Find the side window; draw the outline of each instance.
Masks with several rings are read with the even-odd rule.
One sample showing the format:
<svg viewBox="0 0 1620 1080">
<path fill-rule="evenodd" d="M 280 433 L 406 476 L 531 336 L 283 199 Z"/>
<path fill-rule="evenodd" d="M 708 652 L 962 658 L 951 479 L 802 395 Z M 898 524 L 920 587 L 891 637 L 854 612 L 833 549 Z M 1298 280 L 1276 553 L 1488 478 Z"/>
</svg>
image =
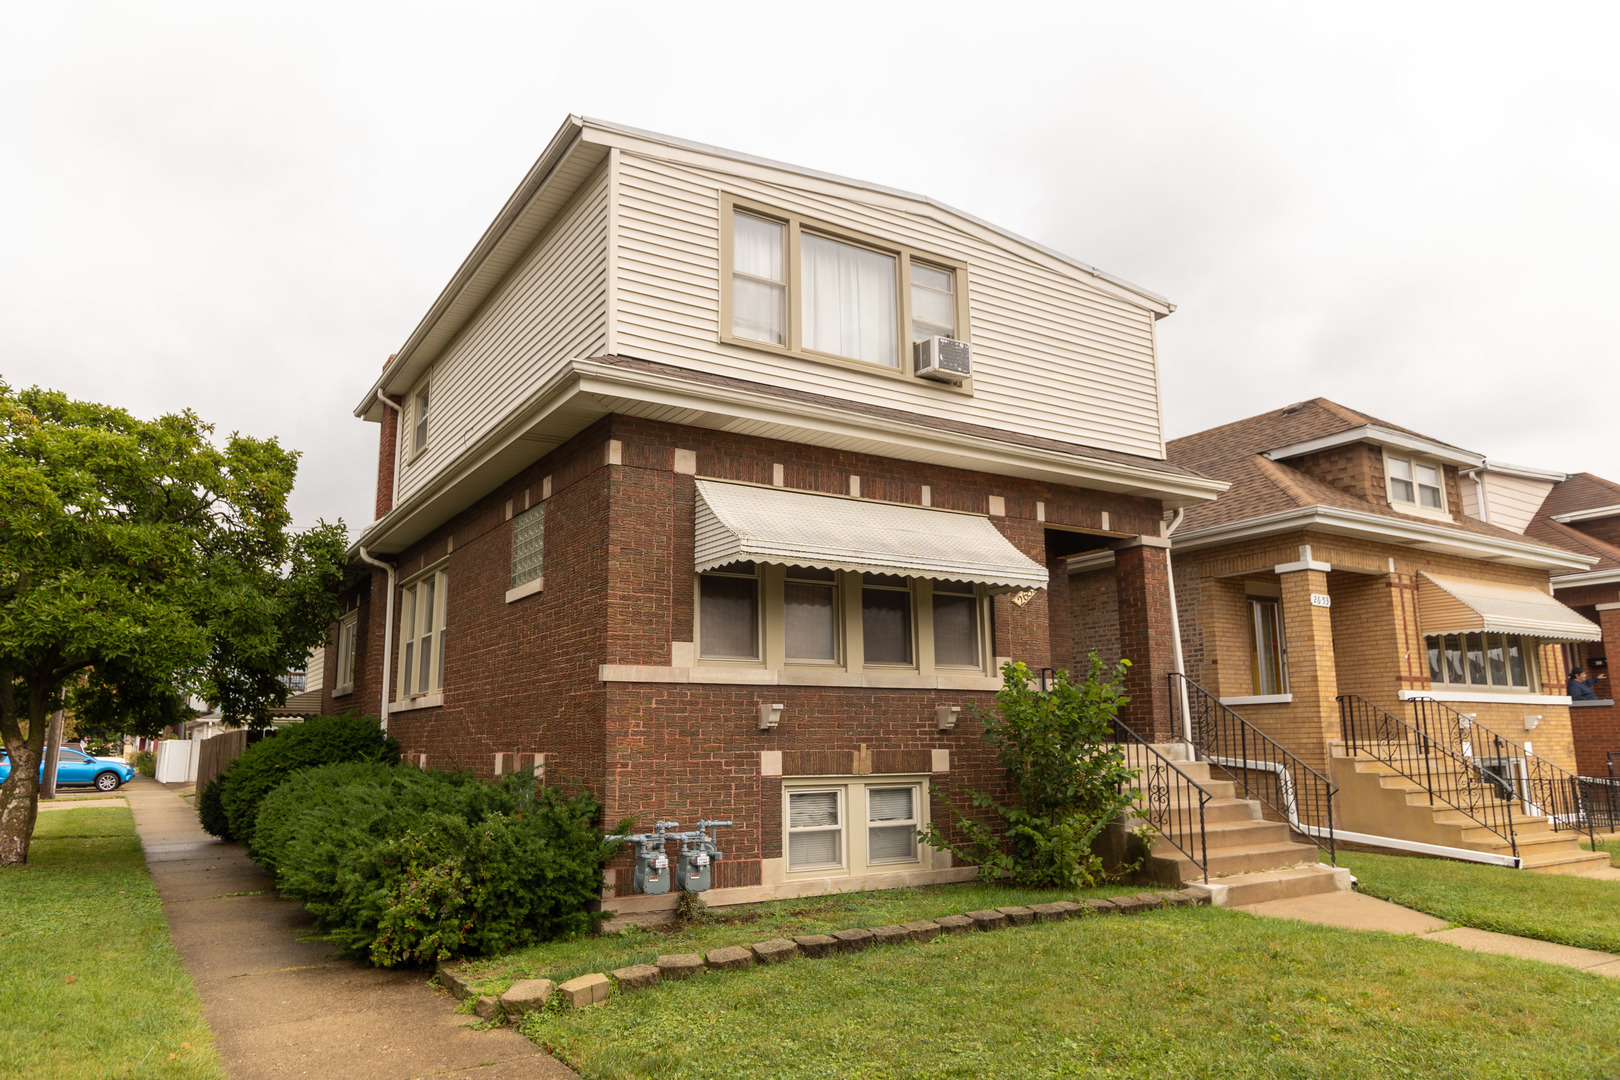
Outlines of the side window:
<svg viewBox="0 0 1620 1080">
<path fill-rule="evenodd" d="M 512 586 L 516 587 L 542 578 L 545 528 L 545 504 L 541 503 L 513 518 Z"/>
<path fill-rule="evenodd" d="M 1275 695 L 1288 693 L 1285 648 L 1280 601 L 1272 598 L 1250 597 L 1248 601 L 1252 659 L 1253 693 L 1257 695 Z"/>
<path fill-rule="evenodd" d="M 337 645 L 336 682 L 335 692 L 345 692 L 353 688 L 355 671 L 355 658 L 358 628 L 358 611 L 342 616 L 339 625 Z"/>
<path fill-rule="evenodd" d="M 406 586 L 402 593 L 400 632 L 400 679 L 397 697 L 404 698 L 432 693 L 442 689 L 444 667 L 445 621 L 447 574 L 442 570 L 430 574 Z"/>
<path fill-rule="evenodd" d="M 427 448 L 430 407 L 429 386 L 425 385 L 414 396 L 412 408 L 412 429 L 411 444 L 413 457 Z"/>
</svg>

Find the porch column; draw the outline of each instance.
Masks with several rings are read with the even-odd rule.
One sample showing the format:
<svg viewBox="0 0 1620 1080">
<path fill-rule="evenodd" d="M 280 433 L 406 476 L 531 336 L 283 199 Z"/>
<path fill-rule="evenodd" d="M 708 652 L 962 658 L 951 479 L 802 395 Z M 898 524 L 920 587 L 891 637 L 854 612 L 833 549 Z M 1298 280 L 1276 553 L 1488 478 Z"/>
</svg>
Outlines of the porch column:
<svg viewBox="0 0 1620 1080">
<path fill-rule="evenodd" d="M 1120 720 L 1143 738 L 1156 743 L 1173 741 L 1174 734 L 1166 676 L 1173 670 L 1174 660 L 1169 585 L 1169 539 L 1144 535 L 1125 540 L 1114 546 L 1120 653 L 1132 663 L 1124 683 L 1131 700 L 1121 709 Z"/>
<path fill-rule="evenodd" d="M 1282 592 L 1282 617 L 1287 650 L 1289 691 L 1292 696 L 1291 714 L 1302 727 L 1300 744 L 1284 743 L 1310 763 L 1325 753 L 1325 742 L 1338 738 L 1338 684 L 1328 581 L 1331 564 L 1311 560 L 1305 547 L 1301 561 L 1275 566 Z"/>
</svg>

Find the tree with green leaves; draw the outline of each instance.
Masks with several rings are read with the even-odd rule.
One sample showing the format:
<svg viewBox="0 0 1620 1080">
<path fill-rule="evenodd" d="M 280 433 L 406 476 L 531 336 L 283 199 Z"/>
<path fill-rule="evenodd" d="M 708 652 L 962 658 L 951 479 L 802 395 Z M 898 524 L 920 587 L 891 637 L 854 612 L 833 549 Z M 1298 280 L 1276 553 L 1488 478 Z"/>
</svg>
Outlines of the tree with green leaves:
<svg viewBox="0 0 1620 1080">
<path fill-rule="evenodd" d="M 37 813 L 38 775 L 49 714 L 64 703 L 90 728 L 150 736 L 188 718 L 191 695 L 215 704 L 229 723 L 268 726 L 271 709 L 285 701 L 284 673 L 300 668 L 337 613 L 337 593 L 347 540 L 341 522 L 293 532 L 286 505 L 300 456 L 271 440 L 233 434 L 218 446 L 211 427 L 189 410 L 145 421 L 118 409 L 35 388 L 18 392 L 0 380 L 0 734 L 11 762 L 10 775 L 0 787 L 0 867 L 25 863 Z"/>
</svg>

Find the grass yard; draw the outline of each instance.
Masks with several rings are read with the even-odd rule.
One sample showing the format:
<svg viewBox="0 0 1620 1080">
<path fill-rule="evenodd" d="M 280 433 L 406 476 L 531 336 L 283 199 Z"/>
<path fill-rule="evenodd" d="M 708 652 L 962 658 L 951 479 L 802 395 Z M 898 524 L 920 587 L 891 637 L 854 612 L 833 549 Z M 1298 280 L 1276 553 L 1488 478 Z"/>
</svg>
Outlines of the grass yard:
<svg viewBox="0 0 1620 1080">
<path fill-rule="evenodd" d="M 1587 1078 L 1620 1074 L 1620 982 L 1546 965 L 1468 953 L 1438 943 L 1324 928 L 1204 907 L 1102 917 L 956 936 L 665 984 L 574 1013 L 552 1010 L 526 1018 L 522 1031 L 592 1080 L 739 1078 L 913 1080 L 1085 1077 L 1264 1077 Z"/>
<path fill-rule="evenodd" d="M 1490 865 L 1341 851 L 1338 862 L 1356 875 L 1361 891 L 1460 925 L 1584 948 L 1620 953 L 1620 883 L 1573 876 L 1531 873 Z"/>
<path fill-rule="evenodd" d="M 895 924 L 996 907 L 1129 894 L 1143 891 L 1147 886 L 1108 886 L 1091 890 L 1060 892 L 1016 889 L 970 883 L 829 895 L 715 910 L 708 921 L 698 924 L 657 926 L 535 946 L 496 957 L 460 961 L 468 981 L 482 991 L 498 993 L 520 978 L 543 977 L 560 982 L 580 974 L 604 972 L 638 963 L 650 963 L 660 954 L 703 952 L 722 946 L 750 944 L 775 938 Z"/>
<path fill-rule="evenodd" d="M 1611 865 L 1620 867 L 1620 839 L 1609 839 L 1597 841 L 1596 849 L 1608 853 L 1611 858 Z M 1591 848 L 1584 840 L 1582 844 L 1582 848 Z"/>
<path fill-rule="evenodd" d="M 40 813 L 28 867 L 0 870 L 0 1075 L 29 1080 L 85 1080 L 105 1078 L 223 1080 L 195 990 L 174 949 L 127 808 L 88 808 Z"/>
</svg>

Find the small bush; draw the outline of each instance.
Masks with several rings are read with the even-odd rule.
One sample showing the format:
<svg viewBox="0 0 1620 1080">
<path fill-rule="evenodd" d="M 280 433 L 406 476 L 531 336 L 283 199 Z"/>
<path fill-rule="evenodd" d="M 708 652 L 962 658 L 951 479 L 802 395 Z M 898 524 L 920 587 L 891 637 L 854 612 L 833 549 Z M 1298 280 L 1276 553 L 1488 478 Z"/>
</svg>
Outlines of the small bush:
<svg viewBox="0 0 1620 1080">
<path fill-rule="evenodd" d="M 336 942 L 380 966 L 429 963 L 461 954 L 485 954 L 589 932 L 605 917 L 589 908 L 600 896 L 604 864 L 621 846 L 602 841 L 598 805 L 588 793 L 570 797 L 551 787 L 536 788 L 532 776 L 518 773 L 487 784 L 465 775 L 423 772 L 410 766 L 353 765 L 327 766 L 306 771 L 265 800 L 257 826 L 258 857 L 275 871 L 281 893 L 301 900 Z"/>
<path fill-rule="evenodd" d="M 230 843 L 234 838 L 230 831 L 228 818 L 225 812 L 221 796 L 224 778 L 228 770 L 216 776 L 198 792 L 196 807 L 200 823 L 205 832 Z"/>
<path fill-rule="evenodd" d="M 147 777 L 155 777 L 155 771 L 156 757 L 154 751 L 139 751 L 134 755 L 133 763 L 138 773 Z"/>
<path fill-rule="evenodd" d="M 381 732 L 377 719 L 344 716 L 336 717 L 316 717 L 281 730 L 275 737 L 250 745 L 224 774 L 220 797 L 231 835 L 252 849 L 256 821 L 261 804 L 268 794 L 300 769 L 340 762 L 378 762 L 397 765 L 399 758 L 398 743 Z"/>
</svg>

